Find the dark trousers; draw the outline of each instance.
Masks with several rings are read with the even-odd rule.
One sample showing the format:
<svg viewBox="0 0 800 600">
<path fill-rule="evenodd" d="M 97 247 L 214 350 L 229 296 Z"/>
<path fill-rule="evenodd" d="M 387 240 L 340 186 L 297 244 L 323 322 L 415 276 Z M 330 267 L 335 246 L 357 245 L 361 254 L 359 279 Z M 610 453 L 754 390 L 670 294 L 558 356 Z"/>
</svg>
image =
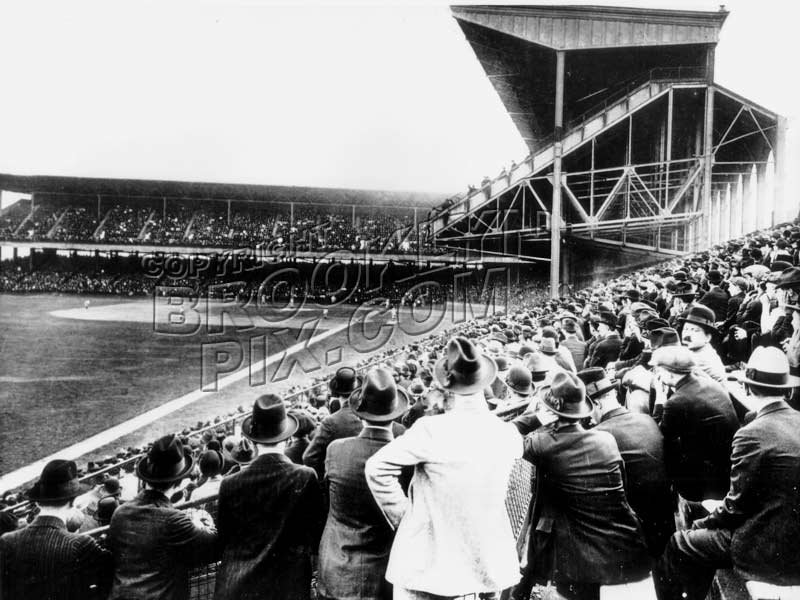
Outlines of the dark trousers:
<svg viewBox="0 0 800 600">
<path fill-rule="evenodd" d="M 717 569 L 731 568 L 732 564 L 730 556 L 731 531 L 723 529 L 678 530 L 672 537 L 661 560 L 657 563 L 654 573 L 654 582 L 659 600 L 705 600 Z"/>
</svg>

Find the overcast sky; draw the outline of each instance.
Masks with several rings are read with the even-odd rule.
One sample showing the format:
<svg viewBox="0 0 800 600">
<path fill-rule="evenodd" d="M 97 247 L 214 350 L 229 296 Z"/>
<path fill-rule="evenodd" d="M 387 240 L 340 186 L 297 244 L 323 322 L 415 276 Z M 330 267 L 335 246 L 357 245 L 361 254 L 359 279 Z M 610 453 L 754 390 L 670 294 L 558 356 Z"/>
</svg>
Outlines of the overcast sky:
<svg viewBox="0 0 800 600">
<path fill-rule="evenodd" d="M 0 0 L 0 56 L 4 56 L 0 112 L 0 173 L 70 175 L 458 192 L 528 152 L 445 3 L 399 4 L 311 2 L 116 2 Z M 732 0 L 726 4 L 730 12 L 717 52 L 716 80 L 723 85 L 790 118 L 799 116 L 797 62 L 800 55 L 795 2 Z M 592 0 L 584 3 L 717 10 L 718 4 L 702 2 L 636 2 Z M 793 126 L 789 135 L 792 165 L 797 165 L 798 132 Z"/>
</svg>

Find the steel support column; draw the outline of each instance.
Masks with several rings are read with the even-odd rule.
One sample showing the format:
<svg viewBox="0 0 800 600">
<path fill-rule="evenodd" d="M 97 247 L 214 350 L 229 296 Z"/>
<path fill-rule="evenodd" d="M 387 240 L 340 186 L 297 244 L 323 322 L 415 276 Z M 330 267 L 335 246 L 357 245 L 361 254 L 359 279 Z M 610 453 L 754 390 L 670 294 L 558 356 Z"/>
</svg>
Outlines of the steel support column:
<svg viewBox="0 0 800 600">
<path fill-rule="evenodd" d="M 776 145 L 774 154 L 775 168 L 774 183 L 775 205 L 778 212 L 776 219 L 779 222 L 791 220 L 797 216 L 797 207 L 791 202 L 791 198 L 786 193 L 785 179 L 788 172 L 786 166 L 787 155 L 786 152 L 786 135 L 788 127 L 788 121 L 785 117 L 779 116 L 778 121 Z"/>
<path fill-rule="evenodd" d="M 703 134 L 703 151 L 704 162 L 703 183 L 701 203 L 702 220 L 701 237 L 699 241 L 700 249 L 706 249 L 711 239 L 711 233 L 712 221 L 710 213 L 711 209 L 712 193 L 713 143 L 714 87 L 709 84 L 706 88 L 705 115 Z"/>
<path fill-rule="evenodd" d="M 551 216 L 551 252 L 550 275 L 550 294 L 552 299 L 559 298 L 561 237 L 561 178 L 563 119 L 564 73 L 565 51 L 557 51 L 556 56 L 555 109 L 555 120 L 554 127 L 555 135 L 553 169 L 553 190 Z"/>
</svg>

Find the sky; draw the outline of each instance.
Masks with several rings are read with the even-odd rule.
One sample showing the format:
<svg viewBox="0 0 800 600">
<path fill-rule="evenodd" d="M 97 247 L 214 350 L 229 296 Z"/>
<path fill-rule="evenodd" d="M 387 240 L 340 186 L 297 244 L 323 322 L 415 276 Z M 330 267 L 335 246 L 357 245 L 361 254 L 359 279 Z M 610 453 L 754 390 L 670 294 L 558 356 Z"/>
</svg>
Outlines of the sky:
<svg viewBox="0 0 800 600">
<path fill-rule="evenodd" d="M 527 154 L 527 149 L 445 3 L 317 2 L 216 1 L 172 2 L 0 0 L 0 54 L 4 71 L 0 100 L 0 173 L 64 175 L 426 191 L 456 193 Z M 800 54 L 796 25 L 800 4 L 770 0 L 728 0 L 729 13 L 716 54 L 716 81 L 736 92 L 790 118 L 788 161 L 798 166 L 800 136 L 792 120 L 800 116 L 796 62 Z M 587 0 L 588 4 L 717 10 L 718 3 L 684 1 L 638 2 Z"/>
</svg>

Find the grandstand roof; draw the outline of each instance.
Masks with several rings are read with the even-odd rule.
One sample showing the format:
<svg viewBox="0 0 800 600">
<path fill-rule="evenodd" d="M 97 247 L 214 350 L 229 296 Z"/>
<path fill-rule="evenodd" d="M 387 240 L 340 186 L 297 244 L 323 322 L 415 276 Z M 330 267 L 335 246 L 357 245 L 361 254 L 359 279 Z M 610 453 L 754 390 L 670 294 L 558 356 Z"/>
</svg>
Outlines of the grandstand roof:
<svg viewBox="0 0 800 600">
<path fill-rule="evenodd" d="M 261 203 L 286 202 L 340 205 L 369 205 L 378 204 L 396 207 L 412 207 L 429 208 L 442 202 L 447 195 L 434 193 L 283 186 L 198 182 L 54 176 L 23 176 L 0 173 L 0 190 L 22 193 L 73 196 L 97 196 L 136 199 L 228 200 Z"/>
<path fill-rule="evenodd" d="M 451 11 L 523 138 L 531 149 L 541 146 L 553 130 L 557 50 L 565 52 L 564 117 L 566 121 L 590 111 L 634 80 L 645 77 L 656 68 L 696 74 L 698 70 L 707 68 L 707 48 L 717 43 L 720 30 L 728 14 L 724 9 L 712 12 L 588 6 L 452 6 Z"/>
<path fill-rule="evenodd" d="M 474 5 L 451 7 L 454 17 L 459 20 L 473 23 L 523 40 L 556 50 L 573 50 L 595 48 L 608 48 L 717 43 L 719 32 L 729 13 L 723 8 L 717 11 L 695 11 L 596 6 L 503 6 Z"/>
</svg>

